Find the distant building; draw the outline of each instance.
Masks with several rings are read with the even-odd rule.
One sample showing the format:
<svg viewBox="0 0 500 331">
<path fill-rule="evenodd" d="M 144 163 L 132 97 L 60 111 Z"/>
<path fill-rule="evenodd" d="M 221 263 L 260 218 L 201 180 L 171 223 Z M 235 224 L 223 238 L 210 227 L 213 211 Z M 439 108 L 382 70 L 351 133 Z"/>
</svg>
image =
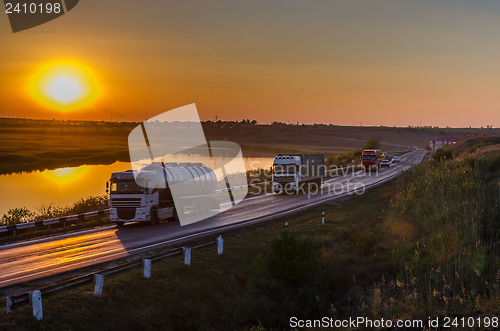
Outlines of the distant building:
<svg viewBox="0 0 500 331">
<path fill-rule="evenodd" d="M 458 137 L 438 137 L 433 140 L 429 141 L 429 146 L 432 151 L 435 151 L 441 148 L 445 145 L 449 144 L 453 144 L 460 140 L 462 138 Z"/>
</svg>

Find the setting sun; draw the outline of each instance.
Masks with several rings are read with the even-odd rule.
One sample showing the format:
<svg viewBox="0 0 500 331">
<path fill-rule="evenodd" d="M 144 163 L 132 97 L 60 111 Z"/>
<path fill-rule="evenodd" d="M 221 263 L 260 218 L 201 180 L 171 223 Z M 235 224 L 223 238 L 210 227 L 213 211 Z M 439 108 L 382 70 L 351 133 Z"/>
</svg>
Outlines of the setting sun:
<svg viewBox="0 0 500 331">
<path fill-rule="evenodd" d="M 80 98 L 83 91 L 81 83 L 72 77 L 68 76 L 59 76 L 53 78 L 51 82 L 47 85 L 46 94 L 54 100 L 66 105 L 74 102 Z"/>
<path fill-rule="evenodd" d="M 39 103 L 48 108 L 61 111 L 78 110 L 90 106 L 100 96 L 100 88 L 94 74 L 84 65 L 75 61 L 55 61 L 41 67 L 31 79 L 28 86 L 28 90 L 31 96 Z"/>
</svg>

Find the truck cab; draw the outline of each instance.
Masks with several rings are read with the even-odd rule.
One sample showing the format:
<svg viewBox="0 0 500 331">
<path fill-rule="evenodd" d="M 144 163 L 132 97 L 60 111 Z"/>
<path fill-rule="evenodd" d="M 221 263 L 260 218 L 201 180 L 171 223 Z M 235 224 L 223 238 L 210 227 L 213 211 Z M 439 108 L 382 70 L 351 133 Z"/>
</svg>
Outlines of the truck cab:
<svg viewBox="0 0 500 331">
<path fill-rule="evenodd" d="M 325 175 L 324 156 L 323 154 L 280 154 L 274 158 L 273 167 L 273 193 L 298 193 L 306 185 L 308 189 L 310 184 L 321 187 L 322 181 Z"/>
<path fill-rule="evenodd" d="M 382 158 L 379 150 L 363 150 L 361 158 L 362 167 L 367 171 L 378 170 Z"/>
<path fill-rule="evenodd" d="M 273 192 L 277 193 L 285 191 L 297 191 L 300 173 L 299 170 L 301 166 L 301 161 L 299 156 L 283 155 L 279 155 L 274 159 L 273 166 Z"/>
<path fill-rule="evenodd" d="M 124 172 L 112 173 L 109 183 L 109 194 L 110 220 L 120 226 L 129 221 L 149 222 L 154 224 L 160 219 L 165 219 L 173 216 L 174 212 L 174 207 L 171 195 L 169 189 L 154 189 L 148 188 L 146 184 L 144 187 L 137 184 L 132 169 Z"/>
</svg>

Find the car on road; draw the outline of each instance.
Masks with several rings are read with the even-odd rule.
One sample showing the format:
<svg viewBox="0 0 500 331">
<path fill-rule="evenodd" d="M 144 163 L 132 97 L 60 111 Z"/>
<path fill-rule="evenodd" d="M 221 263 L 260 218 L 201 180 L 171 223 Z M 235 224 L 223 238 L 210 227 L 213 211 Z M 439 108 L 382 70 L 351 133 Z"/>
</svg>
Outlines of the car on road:
<svg viewBox="0 0 500 331">
<path fill-rule="evenodd" d="M 390 167 L 390 164 L 388 160 L 382 160 L 380 164 L 381 169 L 383 167 Z"/>
<path fill-rule="evenodd" d="M 394 163 L 399 163 L 400 161 L 398 156 L 395 156 L 393 157 L 391 162 Z"/>
</svg>

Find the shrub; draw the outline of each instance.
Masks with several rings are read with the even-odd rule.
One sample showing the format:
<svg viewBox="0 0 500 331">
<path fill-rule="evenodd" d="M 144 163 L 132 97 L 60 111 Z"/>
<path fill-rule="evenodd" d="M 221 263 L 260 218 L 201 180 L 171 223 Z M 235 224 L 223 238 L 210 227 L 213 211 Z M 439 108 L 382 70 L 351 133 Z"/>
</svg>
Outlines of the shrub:
<svg viewBox="0 0 500 331">
<path fill-rule="evenodd" d="M 311 238 L 305 239 L 298 238 L 294 232 L 284 230 L 281 235 L 273 240 L 266 256 L 259 256 L 255 259 L 249 276 L 246 283 L 247 293 L 244 301 L 246 306 L 246 316 L 250 316 L 259 321 L 268 321 L 272 327 L 287 326 L 290 316 L 300 316 L 300 318 L 309 318 L 318 316 L 327 311 L 327 305 L 324 296 L 325 277 L 321 261 L 321 251 L 313 245 Z"/>
<path fill-rule="evenodd" d="M 69 209 L 69 214 L 78 214 L 92 211 L 105 209 L 108 208 L 108 200 L 106 196 L 91 196 L 89 197 L 80 199 L 80 200 L 72 205 Z"/>
<path fill-rule="evenodd" d="M 70 206 L 63 207 L 52 204 L 45 204 L 40 206 L 36 212 L 31 211 L 26 207 L 10 209 L 2 217 L 0 223 L 6 225 L 10 225 L 27 222 L 47 219 L 82 213 L 99 210 L 108 209 L 108 200 L 106 196 L 91 196 L 89 197 L 80 199 L 79 201 Z"/>
<path fill-rule="evenodd" d="M 299 286 L 307 284 L 321 269 L 321 252 L 313 247 L 313 243 L 311 238 L 305 239 L 298 238 L 294 232 L 285 230 L 281 233 L 280 237 L 276 238 L 272 241 L 270 251 L 266 258 L 266 266 L 269 271 L 271 276 L 280 281 L 292 286 Z"/>
<path fill-rule="evenodd" d="M 36 214 L 32 212 L 25 207 L 21 207 L 23 208 L 17 208 L 9 209 L 6 214 L 3 215 L 1 220 L 1 224 L 4 225 L 12 225 L 20 223 L 24 223 L 32 221 Z"/>
<path fill-rule="evenodd" d="M 363 147 L 363 149 L 376 149 L 380 148 L 380 139 L 376 137 L 371 137 L 373 138 L 368 139 L 365 143 Z"/>
<path fill-rule="evenodd" d="M 432 155 L 434 162 L 439 162 L 453 159 L 453 155 L 452 151 L 446 148 L 441 148 L 432 154 Z"/>
</svg>

